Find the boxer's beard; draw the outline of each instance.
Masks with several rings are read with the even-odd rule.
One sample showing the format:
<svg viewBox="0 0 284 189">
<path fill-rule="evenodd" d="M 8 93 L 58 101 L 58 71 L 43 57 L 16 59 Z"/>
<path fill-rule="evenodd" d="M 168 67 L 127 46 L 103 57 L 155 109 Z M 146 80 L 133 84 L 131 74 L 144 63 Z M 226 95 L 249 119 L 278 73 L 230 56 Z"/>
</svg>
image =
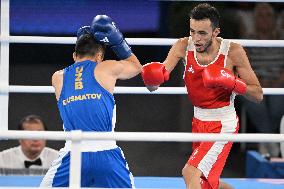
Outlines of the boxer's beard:
<svg viewBox="0 0 284 189">
<path fill-rule="evenodd" d="M 202 53 L 206 52 L 208 48 L 212 45 L 212 38 L 204 45 L 204 49 L 199 51 L 196 52 Z"/>
</svg>

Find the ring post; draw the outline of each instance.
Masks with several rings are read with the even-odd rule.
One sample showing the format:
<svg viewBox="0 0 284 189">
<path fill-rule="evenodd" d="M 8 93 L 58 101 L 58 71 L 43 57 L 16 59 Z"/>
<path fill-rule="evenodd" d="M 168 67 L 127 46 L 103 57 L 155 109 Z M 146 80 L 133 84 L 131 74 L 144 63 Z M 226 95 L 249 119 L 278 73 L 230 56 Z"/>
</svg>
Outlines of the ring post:
<svg viewBox="0 0 284 189">
<path fill-rule="evenodd" d="M 0 118 L 0 124 L 1 122 L 0 130 L 3 131 L 7 131 L 8 129 L 8 116 L 9 86 L 9 41 L 7 40 L 3 40 L 2 42 L 1 40 L 0 69 L 0 113 L 1 111 Z M 6 38 L 8 39 L 10 34 L 9 29 L 9 9 L 10 11 L 9 4 L 9 0 L 1 0 L 1 38 Z"/>
<path fill-rule="evenodd" d="M 70 154 L 71 152 L 70 159 L 71 157 L 70 164 L 69 183 L 69 187 L 72 188 L 80 188 L 81 182 L 81 151 L 82 135 L 82 131 L 80 130 L 70 131 L 71 139 L 71 149 Z"/>
</svg>

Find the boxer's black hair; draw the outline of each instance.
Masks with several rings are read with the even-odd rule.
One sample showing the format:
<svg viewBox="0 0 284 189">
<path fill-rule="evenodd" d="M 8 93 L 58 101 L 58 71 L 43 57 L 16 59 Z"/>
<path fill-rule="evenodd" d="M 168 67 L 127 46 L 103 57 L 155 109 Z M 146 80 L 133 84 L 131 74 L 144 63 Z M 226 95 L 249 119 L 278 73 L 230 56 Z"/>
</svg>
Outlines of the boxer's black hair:
<svg viewBox="0 0 284 189">
<path fill-rule="evenodd" d="M 77 40 L 75 48 L 75 52 L 76 56 L 77 56 L 81 58 L 87 56 L 91 56 L 91 57 L 96 55 L 96 54 L 100 52 L 104 54 L 105 50 L 105 45 L 98 42 L 97 42 L 93 36 L 93 35 L 88 34 L 84 34 Z"/>
<path fill-rule="evenodd" d="M 191 19 L 200 20 L 209 19 L 211 21 L 213 30 L 216 28 L 218 28 L 220 23 L 220 15 L 218 10 L 214 7 L 207 3 L 203 3 L 198 5 L 192 9 L 189 15 Z"/>
</svg>

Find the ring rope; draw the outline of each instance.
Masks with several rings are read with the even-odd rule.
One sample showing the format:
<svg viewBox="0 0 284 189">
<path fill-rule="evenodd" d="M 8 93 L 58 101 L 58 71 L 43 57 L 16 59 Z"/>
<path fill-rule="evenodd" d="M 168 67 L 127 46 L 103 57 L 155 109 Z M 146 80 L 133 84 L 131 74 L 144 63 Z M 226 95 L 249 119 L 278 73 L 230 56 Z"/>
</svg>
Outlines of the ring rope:
<svg viewBox="0 0 284 189">
<path fill-rule="evenodd" d="M 89 140 L 109 140 L 128 141 L 169 142 L 182 142 L 205 141 L 221 141 L 244 142 L 284 142 L 284 134 L 230 134 L 226 133 L 214 134 L 194 133 L 176 132 L 84 132 L 78 130 L 69 132 L 59 131 L 1 131 L 0 135 L 0 139 L 34 139 L 57 140 L 70 140 L 74 141 Z"/>
<path fill-rule="evenodd" d="M 186 88 L 184 87 L 159 87 L 158 91 L 150 92 L 145 88 L 147 87 L 128 87 L 118 86 L 120 87 L 115 87 L 114 92 L 116 94 L 187 94 Z M 12 93 L 54 93 L 54 90 L 52 86 L 35 86 L 15 85 L 10 85 L 9 88 L 9 92 Z M 284 93 L 284 88 L 263 88 L 263 91 L 265 95 L 283 95 Z"/>
<path fill-rule="evenodd" d="M 29 43 L 60 44 L 75 44 L 76 40 L 76 37 L 57 37 L 35 36 L 4 36 L 0 36 L 0 41 L 2 42 L 17 43 Z M 179 40 L 178 39 L 168 38 L 126 38 L 127 42 L 131 45 L 139 45 L 158 46 L 173 45 L 175 41 Z M 249 40 L 229 39 L 234 42 L 242 44 L 243 46 L 250 47 L 284 47 L 284 40 Z"/>
</svg>

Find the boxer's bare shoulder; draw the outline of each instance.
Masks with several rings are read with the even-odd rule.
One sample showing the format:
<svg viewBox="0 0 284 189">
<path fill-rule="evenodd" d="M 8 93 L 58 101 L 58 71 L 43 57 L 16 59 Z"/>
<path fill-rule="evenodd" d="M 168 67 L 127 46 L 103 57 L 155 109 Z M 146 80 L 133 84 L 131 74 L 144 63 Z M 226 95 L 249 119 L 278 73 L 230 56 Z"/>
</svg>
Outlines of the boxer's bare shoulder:
<svg viewBox="0 0 284 189">
<path fill-rule="evenodd" d="M 188 37 L 183 37 L 185 38 L 181 38 L 177 40 L 177 42 L 172 46 L 175 47 L 176 50 L 182 54 L 181 56 L 184 57 L 183 55 L 185 55 L 186 49 L 188 45 L 190 38 Z"/>
<path fill-rule="evenodd" d="M 171 72 L 180 60 L 185 58 L 186 53 L 186 49 L 188 45 L 188 41 L 190 39 L 187 37 L 183 37 L 185 38 L 181 38 L 176 41 L 171 48 L 165 61 L 164 60 L 164 64 L 169 72 Z"/>
<path fill-rule="evenodd" d="M 63 83 L 63 79 L 64 71 L 62 70 L 58 70 L 60 71 L 56 71 L 52 76 L 52 86 L 54 87 L 55 91 L 56 99 L 58 100 L 60 95 Z"/>
</svg>

